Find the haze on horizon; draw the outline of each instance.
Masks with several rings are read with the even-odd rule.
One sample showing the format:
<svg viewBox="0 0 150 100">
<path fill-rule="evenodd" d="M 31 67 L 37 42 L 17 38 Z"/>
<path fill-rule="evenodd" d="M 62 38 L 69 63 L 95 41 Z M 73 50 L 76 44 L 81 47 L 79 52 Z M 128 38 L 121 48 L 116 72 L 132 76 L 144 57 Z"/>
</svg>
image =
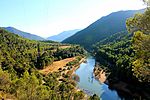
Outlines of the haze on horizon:
<svg viewBox="0 0 150 100">
<path fill-rule="evenodd" d="M 82 29 L 86 27 L 103 16 L 105 16 L 113 12 L 119 11 L 122 10 L 136 10 L 140 9 L 145 8 L 145 6 L 142 1 L 143 0 L 1 0 L 0 3 L 0 10 L 1 14 L 0 19 L 0 27 L 6 27 L 11 26 L 23 31 L 38 35 L 42 37 L 47 37 L 58 34 L 59 33 L 63 31 L 71 30 L 76 29 Z"/>
</svg>

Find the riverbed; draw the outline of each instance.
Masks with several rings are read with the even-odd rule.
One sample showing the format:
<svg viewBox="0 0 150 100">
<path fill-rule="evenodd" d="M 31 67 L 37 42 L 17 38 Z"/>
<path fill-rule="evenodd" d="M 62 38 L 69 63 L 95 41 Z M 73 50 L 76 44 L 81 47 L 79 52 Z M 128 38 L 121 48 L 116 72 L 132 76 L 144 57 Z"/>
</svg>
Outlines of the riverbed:
<svg viewBox="0 0 150 100">
<path fill-rule="evenodd" d="M 117 91 L 113 90 L 111 90 L 107 87 L 109 86 L 104 83 L 101 83 L 97 80 L 96 80 L 94 76 L 93 71 L 95 65 L 95 61 L 94 57 L 91 56 L 86 58 L 87 62 L 85 62 L 81 63 L 79 68 L 75 71 L 75 74 L 79 76 L 79 81 L 77 83 L 77 87 L 81 90 L 83 90 L 86 94 L 90 95 L 97 94 L 101 99 L 102 100 L 122 100 L 117 93 Z"/>
</svg>

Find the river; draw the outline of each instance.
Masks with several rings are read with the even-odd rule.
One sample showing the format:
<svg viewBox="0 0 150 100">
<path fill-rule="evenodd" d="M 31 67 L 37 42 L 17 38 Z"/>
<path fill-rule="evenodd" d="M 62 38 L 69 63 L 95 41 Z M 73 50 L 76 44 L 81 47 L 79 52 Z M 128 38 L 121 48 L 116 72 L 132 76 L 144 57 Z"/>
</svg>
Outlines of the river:
<svg viewBox="0 0 150 100">
<path fill-rule="evenodd" d="M 117 93 L 117 91 L 113 90 L 111 90 L 107 87 L 109 86 L 104 83 L 102 84 L 94 78 L 93 71 L 95 64 L 95 59 L 92 57 L 88 57 L 87 60 L 86 64 L 85 62 L 81 63 L 79 68 L 77 69 L 75 73 L 77 74 L 75 75 L 78 75 L 80 79 L 79 78 L 79 82 L 77 82 L 77 86 L 82 90 L 88 94 L 90 95 L 97 94 L 101 99 L 102 100 L 121 100 L 121 99 Z"/>
</svg>

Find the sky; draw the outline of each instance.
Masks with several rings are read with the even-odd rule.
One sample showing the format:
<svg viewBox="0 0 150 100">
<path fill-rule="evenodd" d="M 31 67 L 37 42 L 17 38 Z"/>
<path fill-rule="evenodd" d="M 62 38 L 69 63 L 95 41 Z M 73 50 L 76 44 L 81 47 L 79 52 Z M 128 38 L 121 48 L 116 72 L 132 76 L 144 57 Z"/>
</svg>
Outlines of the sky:
<svg viewBox="0 0 150 100">
<path fill-rule="evenodd" d="M 97 20 L 103 16 L 105 16 L 113 12 L 119 11 L 122 10 L 135 10 L 145 8 L 145 6 L 142 1 L 143 0 L 0 0 L 0 27 L 6 27 L 11 26 L 23 31 L 38 35 L 45 38 L 59 33 L 64 31 L 76 29 L 81 29 L 85 28 L 89 25 Z"/>
</svg>

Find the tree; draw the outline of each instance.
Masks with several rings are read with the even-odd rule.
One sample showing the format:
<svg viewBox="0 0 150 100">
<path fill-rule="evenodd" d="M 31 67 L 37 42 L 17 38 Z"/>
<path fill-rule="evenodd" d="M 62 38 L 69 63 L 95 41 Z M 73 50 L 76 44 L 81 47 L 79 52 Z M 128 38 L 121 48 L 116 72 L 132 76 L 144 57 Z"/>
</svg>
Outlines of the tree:
<svg viewBox="0 0 150 100">
<path fill-rule="evenodd" d="M 132 70 L 134 74 L 134 76 L 135 76 L 140 80 L 138 81 L 145 82 L 150 82 L 150 55 L 149 57 L 150 53 L 150 48 L 149 50 L 150 46 L 150 10 L 149 8 L 142 14 L 136 14 L 134 17 L 127 20 L 127 27 L 129 32 L 134 33 L 132 41 L 132 45 L 135 52 L 136 53 L 135 58 L 135 59 L 132 64 L 133 64 Z"/>
<path fill-rule="evenodd" d="M 88 99 L 90 100 L 100 100 L 100 98 L 95 94 Z"/>
<path fill-rule="evenodd" d="M 150 0 L 143 0 L 143 1 L 149 8 L 150 4 Z"/>
<path fill-rule="evenodd" d="M 0 69 L 0 90 L 5 91 L 3 92 L 8 92 L 11 84 L 11 81 L 9 77 L 9 74 L 1 69 L 1 66 Z"/>
<path fill-rule="evenodd" d="M 150 34 L 150 22 L 149 24 L 150 20 L 150 9 L 147 9 L 144 14 L 136 14 L 133 18 L 129 18 L 126 22 L 126 24 L 127 28 L 130 33 L 133 33 L 137 31 L 141 31 L 145 34 Z"/>
<path fill-rule="evenodd" d="M 150 53 L 150 35 L 143 34 L 143 32 L 138 31 L 134 33 L 133 42 L 133 46 L 135 50 L 136 54 L 136 58 L 134 62 L 133 63 L 133 71 L 135 76 L 141 81 L 143 81 L 150 82 L 150 55 L 149 57 Z"/>
<path fill-rule="evenodd" d="M 39 93 L 41 92 L 37 90 L 41 90 L 37 88 L 39 88 L 39 82 L 37 78 L 34 74 L 28 75 L 30 74 L 26 71 L 25 70 L 23 77 L 18 79 L 15 81 L 14 82 L 14 87 L 16 90 L 16 95 L 19 100 L 33 100 L 38 99 L 38 93 Z"/>
<path fill-rule="evenodd" d="M 83 92 L 81 91 L 77 91 L 79 92 L 76 92 L 74 96 L 74 100 L 82 100 L 84 97 L 85 96 Z"/>
</svg>

